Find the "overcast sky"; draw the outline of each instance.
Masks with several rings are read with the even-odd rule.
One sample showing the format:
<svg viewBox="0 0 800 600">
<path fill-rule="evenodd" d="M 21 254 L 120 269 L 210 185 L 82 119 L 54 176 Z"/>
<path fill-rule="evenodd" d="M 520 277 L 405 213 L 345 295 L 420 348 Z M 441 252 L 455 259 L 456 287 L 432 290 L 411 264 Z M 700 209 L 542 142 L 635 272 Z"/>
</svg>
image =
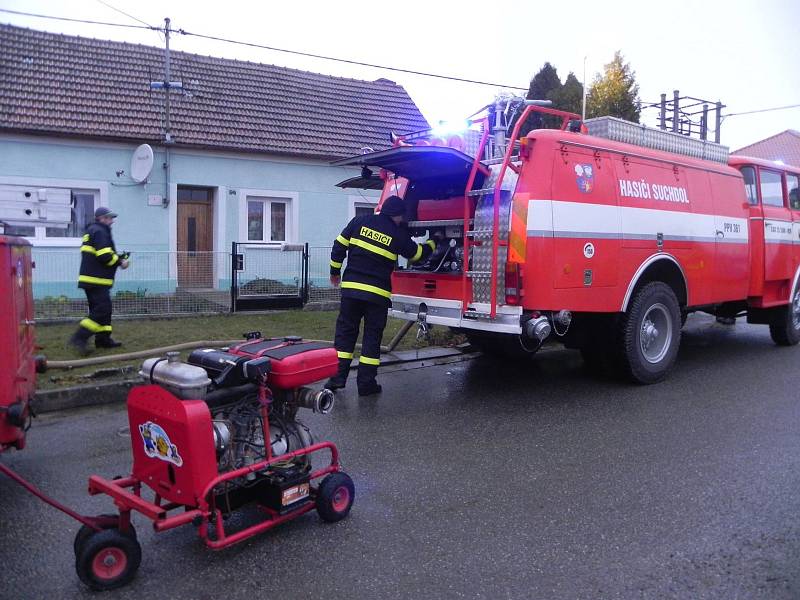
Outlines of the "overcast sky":
<svg viewBox="0 0 800 600">
<path fill-rule="evenodd" d="M 726 104 L 725 114 L 800 104 L 800 0 L 673 1 L 669 2 L 575 0 L 567 2 L 441 0 L 361 1 L 257 1 L 230 0 L 209 4 L 185 0 L 106 0 L 111 5 L 151 25 L 163 25 L 164 17 L 171 17 L 173 28 L 282 48 L 371 63 L 526 88 L 546 60 L 555 65 L 563 82 L 570 70 L 582 80 L 586 56 L 586 77 L 590 82 L 619 48 L 635 72 L 643 102 L 654 102 L 671 91 Z M 367 80 L 383 77 L 403 85 L 430 122 L 463 118 L 489 102 L 501 88 L 459 83 L 175 35 L 170 39 L 173 50 L 242 59 Z M 722 142 L 735 149 L 788 129 L 800 130 L 800 108 L 729 117 L 722 124 Z M 63 33 L 164 47 L 162 37 L 156 32 L 62 22 L 0 13 L 0 22 Z M 59 16 L 133 24 L 137 22 L 96 0 L 0 0 L 0 8 Z M 643 122 L 655 125 L 656 108 L 643 113 Z"/>
</svg>

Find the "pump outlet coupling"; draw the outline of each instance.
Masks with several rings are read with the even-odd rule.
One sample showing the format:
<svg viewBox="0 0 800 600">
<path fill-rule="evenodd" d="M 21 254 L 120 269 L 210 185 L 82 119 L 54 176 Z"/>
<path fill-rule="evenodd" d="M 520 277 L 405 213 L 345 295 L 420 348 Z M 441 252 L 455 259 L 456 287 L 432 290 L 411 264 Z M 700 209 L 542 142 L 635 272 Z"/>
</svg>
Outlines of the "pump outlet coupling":
<svg viewBox="0 0 800 600">
<path fill-rule="evenodd" d="M 539 342 L 543 342 L 550 334 L 552 330 L 551 324 L 546 316 L 540 316 L 529 320 L 525 324 L 525 333 L 530 338 L 539 340 Z"/>
</svg>

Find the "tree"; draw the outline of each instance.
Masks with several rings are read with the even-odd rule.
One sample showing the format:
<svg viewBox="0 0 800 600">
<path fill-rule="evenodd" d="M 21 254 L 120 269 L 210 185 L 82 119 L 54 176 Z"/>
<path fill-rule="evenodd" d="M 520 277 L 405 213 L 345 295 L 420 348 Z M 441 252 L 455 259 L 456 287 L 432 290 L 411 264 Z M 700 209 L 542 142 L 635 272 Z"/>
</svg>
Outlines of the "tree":
<svg viewBox="0 0 800 600">
<path fill-rule="evenodd" d="M 631 70 L 630 65 L 624 62 L 621 51 L 616 51 L 613 60 L 604 66 L 604 76 L 597 75 L 589 91 L 587 99 L 587 118 L 610 115 L 638 123 L 641 110 L 638 95 L 639 87 L 635 80 L 635 73 Z"/>
<path fill-rule="evenodd" d="M 583 91 L 583 85 L 571 71 L 565 82 L 559 89 L 552 92 L 550 98 L 553 102 L 553 107 L 561 110 L 575 113 L 580 115 L 582 111 Z"/>
<path fill-rule="evenodd" d="M 530 83 L 527 99 L 544 100 L 554 100 L 553 96 L 561 90 L 562 85 L 556 69 L 552 64 L 546 61 L 543 66 L 532 79 Z M 520 129 L 520 135 L 525 136 L 531 130 L 540 128 L 553 126 L 553 118 L 544 116 L 540 114 L 532 113 Z"/>
</svg>

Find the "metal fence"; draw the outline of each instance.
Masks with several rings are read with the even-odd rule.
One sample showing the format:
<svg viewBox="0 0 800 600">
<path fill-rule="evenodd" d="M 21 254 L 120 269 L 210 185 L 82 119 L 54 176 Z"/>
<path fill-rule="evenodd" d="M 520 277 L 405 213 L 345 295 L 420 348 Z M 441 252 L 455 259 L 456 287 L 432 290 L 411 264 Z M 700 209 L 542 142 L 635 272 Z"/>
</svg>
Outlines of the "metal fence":
<svg viewBox="0 0 800 600">
<path fill-rule="evenodd" d="M 231 252 L 167 252 L 147 251 L 133 253 L 128 270 L 118 270 L 112 293 L 115 315 L 139 316 L 224 313 L 231 310 Z M 34 247 L 33 287 L 36 319 L 40 321 L 70 320 L 83 317 L 87 312 L 84 292 L 76 287 L 81 255 L 77 249 L 68 251 Z M 263 249 L 247 249 L 244 271 L 239 273 L 240 284 L 247 294 L 280 294 L 288 290 L 297 291 L 299 272 L 297 254 Z M 330 248 L 309 248 L 309 302 L 316 303 L 339 301 L 339 291 L 330 286 L 328 275 Z"/>
</svg>

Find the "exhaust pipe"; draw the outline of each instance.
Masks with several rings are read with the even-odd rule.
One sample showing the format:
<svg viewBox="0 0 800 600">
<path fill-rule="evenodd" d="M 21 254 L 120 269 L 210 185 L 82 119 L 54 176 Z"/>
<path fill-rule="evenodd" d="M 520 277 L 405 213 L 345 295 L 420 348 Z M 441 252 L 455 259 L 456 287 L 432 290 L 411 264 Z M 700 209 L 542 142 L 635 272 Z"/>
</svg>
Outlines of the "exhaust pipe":
<svg viewBox="0 0 800 600">
<path fill-rule="evenodd" d="M 325 388 L 318 390 L 306 387 L 302 387 L 297 390 L 296 402 L 299 407 L 310 409 L 316 413 L 325 414 L 329 414 L 332 410 L 335 403 L 335 396 L 333 391 Z"/>
</svg>

